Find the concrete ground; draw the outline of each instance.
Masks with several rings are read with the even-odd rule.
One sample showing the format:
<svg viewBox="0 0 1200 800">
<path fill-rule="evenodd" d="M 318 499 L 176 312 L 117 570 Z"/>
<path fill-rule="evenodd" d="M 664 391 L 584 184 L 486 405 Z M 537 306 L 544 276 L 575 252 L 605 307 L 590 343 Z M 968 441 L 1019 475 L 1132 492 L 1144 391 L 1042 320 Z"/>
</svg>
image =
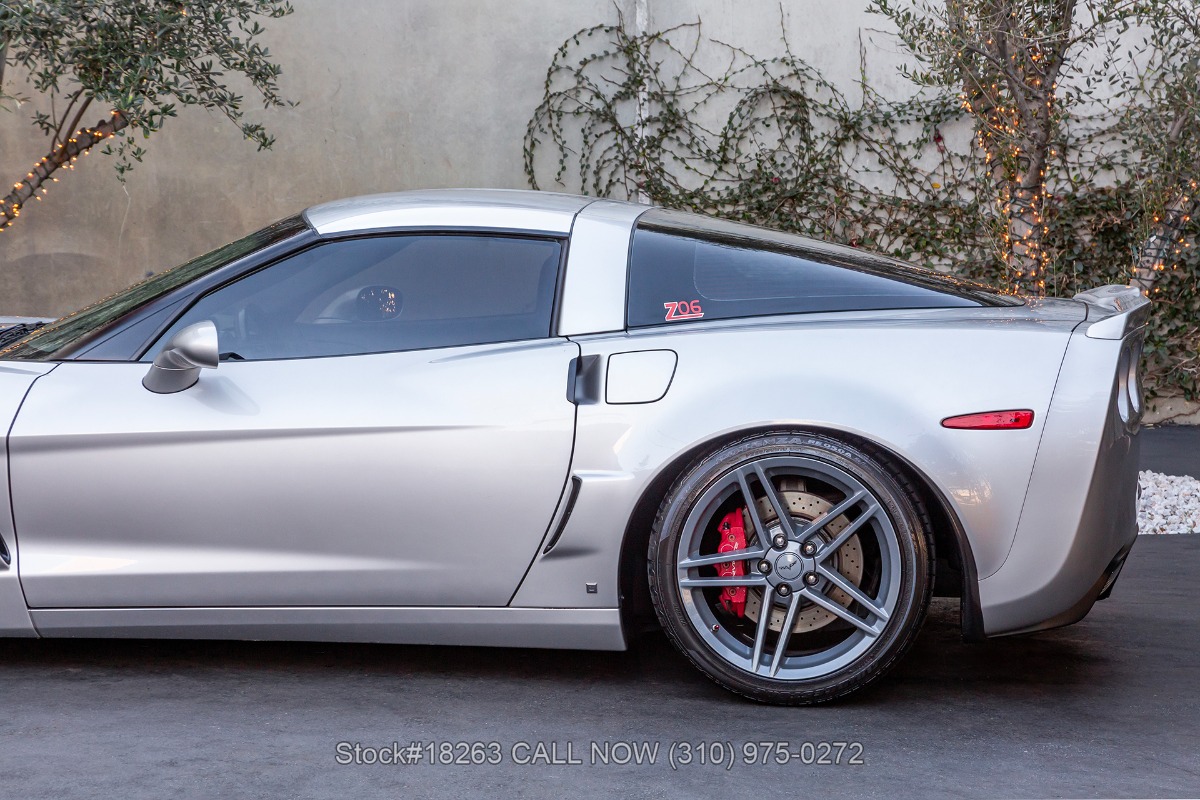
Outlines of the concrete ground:
<svg viewBox="0 0 1200 800">
<path fill-rule="evenodd" d="M 909 657 L 876 687 L 837 705 L 793 710 L 755 705 L 726 694 L 697 673 L 659 636 L 648 637 L 627 654 L 356 645 L 121 641 L 5 641 L 0 643 L 0 790 L 12 798 L 161 797 L 363 798 L 378 797 L 610 797 L 821 796 L 1200 797 L 1195 743 L 1200 732 L 1200 641 L 1195 586 L 1200 570 L 1200 536 L 1141 538 L 1113 594 L 1078 625 L 1030 636 L 965 646 L 958 638 L 956 605 L 939 600 Z M 372 747 L 461 741 L 497 742 L 504 761 L 496 765 L 438 765 L 337 765 L 338 742 Z M 591 764 L 591 743 L 659 743 L 655 764 Z M 1191 445 L 1187 435 L 1148 435 L 1147 468 L 1163 471 Z M 804 758 L 784 766 L 740 763 L 747 743 L 781 741 Z M 804 764 L 823 752 L 802 743 L 849 742 L 842 761 L 861 750 L 862 765 Z M 698 762 L 694 747 L 705 742 L 711 755 L 731 743 L 737 755 L 732 769 Z M 521 765 L 512 759 L 534 756 L 540 742 L 551 758 L 585 763 Z M 691 744 L 693 764 L 678 764 L 687 746 L 675 746 L 676 770 L 669 762 L 676 742 Z"/>
</svg>

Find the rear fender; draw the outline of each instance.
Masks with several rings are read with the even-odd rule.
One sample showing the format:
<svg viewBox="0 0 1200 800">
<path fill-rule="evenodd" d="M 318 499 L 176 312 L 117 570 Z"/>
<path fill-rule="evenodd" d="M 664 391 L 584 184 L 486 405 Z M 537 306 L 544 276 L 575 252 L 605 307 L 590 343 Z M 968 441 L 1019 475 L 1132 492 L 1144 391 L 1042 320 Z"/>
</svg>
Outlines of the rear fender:
<svg viewBox="0 0 1200 800">
<path fill-rule="evenodd" d="M 582 352 L 607 369 L 609 356 L 630 351 L 673 350 L 679 359 L 665 396 L 656 401 L 626 404 L 591 403 L 580 405 L 572 473 L 580 482 L 577 500 L 554 548 L 538 556 L 511 604 L 537 607 L 562 601 L 609 607 L 619 602 L 618 573 L 621 546 L 631 514 L 650 486 L 662 485 L 664 473 L 705 443 L 724 440 L 746 430 L 815 429 L 844 433 L 873 443 L 922 470 L 962 523 L 981 576 L 996 570 L 1009 550 L 1070 328 L 1017 319 L 939 321 L 932 316 L 909 323 L 851 322 L 844 317 L 796 324 L 750 323 L 737 327 L 701 327 L 579 337 Z M 1013 431 L 964 431 L 941 428 L 940 421 L 950 415 L 1007 408 L 1031 408 L 1036 412 L 1033 428 Z M 779 368 L 791 360 L 811 364 L 811 368 Z M 583 594 L 586 584 L 596 584 L 592 594 Z"/>
</svg>

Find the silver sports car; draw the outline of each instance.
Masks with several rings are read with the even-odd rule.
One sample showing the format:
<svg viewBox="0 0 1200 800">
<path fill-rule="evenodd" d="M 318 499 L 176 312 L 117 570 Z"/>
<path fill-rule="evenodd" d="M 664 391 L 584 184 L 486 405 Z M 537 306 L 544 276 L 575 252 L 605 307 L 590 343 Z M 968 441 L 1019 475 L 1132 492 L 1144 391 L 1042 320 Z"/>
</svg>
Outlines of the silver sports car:
<svg viewBox="0 0 1200 800">
<path fill-rule="evenodd" d="M 772 231 L 633 203 L 534 192 L 434 191 L 382 195 L 318 205 L 47 325 L 24 322 L 0 332 L 0 410 L 8 480 L 0 481 L 0 634 L 12 636 L 278 639 L 620 649 L 638 632 L 658 625 L 696 666 L 722 686 L 761 701 L 805 704 L 839 697 L 876 679 L 912 645 L 933 594 L 961 597 L 963 635 L 970 640 L 1076 623 L 1110 589 L 1136 537 L 1136 432 L 1143 408 L 1137 372 L 1148 303 L 1135 288 L 1109 285 L 1066 300 L 1021 300 L 879 256 Z"/>
</svg>

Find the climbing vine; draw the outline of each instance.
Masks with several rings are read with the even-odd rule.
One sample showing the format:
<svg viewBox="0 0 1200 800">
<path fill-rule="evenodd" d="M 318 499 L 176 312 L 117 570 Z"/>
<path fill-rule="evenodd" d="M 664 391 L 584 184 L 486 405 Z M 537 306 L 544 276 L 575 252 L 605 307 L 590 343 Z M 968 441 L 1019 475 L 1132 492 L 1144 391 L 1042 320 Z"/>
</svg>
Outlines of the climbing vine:
<svg viewBox="0 0 1200 800">
<path fill-rule="evenodd" d="M 699 22 L 648 33 L 633 33 L 622 23 L 580 30 L 557 49 L 547 73 L 543 99 L 530 121 L 525 138 L 525 171 L 533 188 L 561 187 L 599 196 L 631 198 L 859 246 L 990 283 L 1002 291 L 1028 290 L 1010 267 L 1009 221 L 997 209 L 993 169 L 981 149 L 959 91 L 927 87 L 911 98 L 897 101 L 879 95 L 864 78 L 850 97 L 782 43 L 780 55 L 765 58 L 703 36 Z M 1053 162 L 1047 165 L 1039 247 L 1045 269 L 1036 292 L 1067 297 L 1097 284 L 1129 282 L 1154 208 L 1147 200 L 1146 177 L 1138 171 L 1139 152 L 1120 150 L 1122 119 L 1101 124 L 1099 115 L 1057 126 Z M 1194 244 L 1200 229 L 1189 215 L 1165 254 L 1152 292 L 1156 309 L 1147 337 L 1147 387 L 1151 394 L 1197 397 L 1200 372 L 1200 261 Z"/>
</svg>

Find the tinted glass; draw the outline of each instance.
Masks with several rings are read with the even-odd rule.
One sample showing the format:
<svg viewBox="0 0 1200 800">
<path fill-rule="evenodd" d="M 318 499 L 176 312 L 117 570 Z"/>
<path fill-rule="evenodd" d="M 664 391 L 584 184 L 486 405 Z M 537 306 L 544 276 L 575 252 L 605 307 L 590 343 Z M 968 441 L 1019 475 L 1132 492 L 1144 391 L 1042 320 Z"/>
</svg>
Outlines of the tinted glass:
<svg viewBox="0 0 1200 800">
<path fill-rule="evenodd" d="M 634 327 L 697 319 L 717 319 L 794 313 L 935 307 L 978 306 L 973 300 L 845 265 L 833 265 L 806 254 L 689 237 L 676 233 L 640 228 L 635 233 L 630 265 L 628 324 Z"/>
<path fill-rule="evenodd" d="M 257 360 L 357 354 L 521 340 L 548 337 L 561 245 L 556 240 L 510 237 L 453 235 L 399 235 L 327 242 L 298 253 L 200 298 L 147 352 L 143 360 L 151 359 L 168 337 L 181 328 L 202 320 L 212 320 L 217 327 L 223 359 Z"/>
</svg>

